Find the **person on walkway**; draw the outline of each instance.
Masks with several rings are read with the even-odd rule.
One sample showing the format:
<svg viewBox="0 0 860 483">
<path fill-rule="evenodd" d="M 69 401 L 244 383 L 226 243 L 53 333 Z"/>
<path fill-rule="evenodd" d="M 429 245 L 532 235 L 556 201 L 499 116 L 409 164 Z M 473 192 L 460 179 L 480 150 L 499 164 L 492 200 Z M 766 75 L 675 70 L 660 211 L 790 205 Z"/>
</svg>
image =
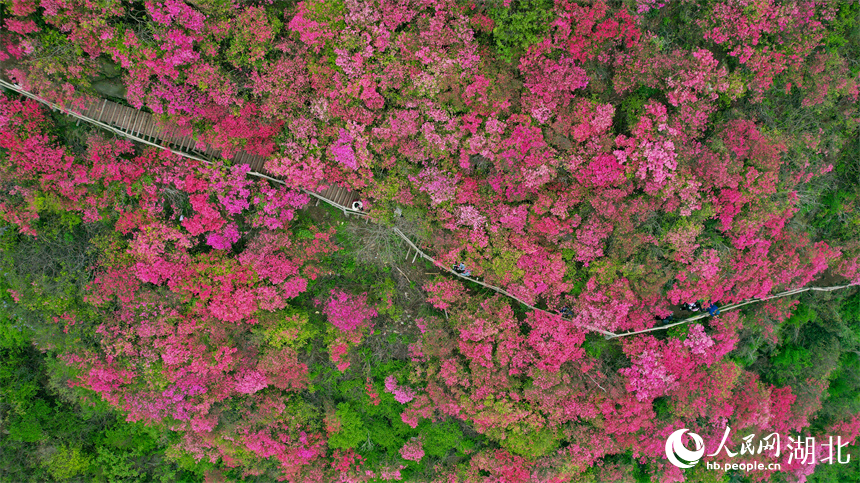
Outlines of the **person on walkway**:
<svg viewBox="0 0 860 483">
<path fill-rule="evenodd" d="M 461 262 L 459 263 L 455 262 L 452 268 L 452 269 L 455 273 L 463 275 L 469 277 L 471 276 L 471 271 L 467 269 L 465 264 Z"/>
<path fill-rule="evenodd" d="M 683 310 L 684 310 L 692 312 L 697 312 L 703 309 L 702 308 L 700 301 L 695 302 L 691 304 L 689 303 L 685 303 L 680 306 Z"/>
<path fill-rule="evenodd" d="M 674 322 L 675 320 L 673 316 L 674 315 L 670 315 L 666 317 L 655 316 L 655 320 L 657 320 L 658 321 L 656 325 L 657 326 L 664 326 Z"/>
<path fill-rule="evenodd" d="M 709 301 L 709 306 L 707 310 L 708 310 L 710 316 L 716 316 L 720 314 L 719 306 L 715 303 L 713 303 Z"/>
<path fill-rule="evenodd" d="M 363 207 L 363 203 L 359 200 L 355 200 L 352 204 L 352 210 L 357 211 L 362 211 Z"/>
<path fill-rule="evenodd" d="M 573 311 L 569 308 L 569 307 L 565 306 L 559 310 L 559 312 L 562 316 L 563 317 L 568 318 L 572 318 L 574 315 Z"/>
</svg>

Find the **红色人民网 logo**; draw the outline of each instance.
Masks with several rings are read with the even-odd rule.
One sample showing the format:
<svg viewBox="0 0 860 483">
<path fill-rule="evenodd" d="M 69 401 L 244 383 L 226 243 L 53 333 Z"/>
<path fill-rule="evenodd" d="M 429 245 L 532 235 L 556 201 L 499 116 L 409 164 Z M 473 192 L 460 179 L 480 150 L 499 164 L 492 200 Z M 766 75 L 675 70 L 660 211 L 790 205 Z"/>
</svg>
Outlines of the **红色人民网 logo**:
<svg viewBox="0 0 860 483">
<path fill-rule="evenodd" d="M 703 456 L 705 451 L 702 438 L 697 434 L 690 432 L 684 428 L 673 432 L 667 439 L 665 449 L 667 457 L 672 464 L 680 468 L 692 468 Z M 682 441 L 682 436 L 686 433 L 694 443 L 695 449 L 691 450 L 686 447 Z"/>
</svg>

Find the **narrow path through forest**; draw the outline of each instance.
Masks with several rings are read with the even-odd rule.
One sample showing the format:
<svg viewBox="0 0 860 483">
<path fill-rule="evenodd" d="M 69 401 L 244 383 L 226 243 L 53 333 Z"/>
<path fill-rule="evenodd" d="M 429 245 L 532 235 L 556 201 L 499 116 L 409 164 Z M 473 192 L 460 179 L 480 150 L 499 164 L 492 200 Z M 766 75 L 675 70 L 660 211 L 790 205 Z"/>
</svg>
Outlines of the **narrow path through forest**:
<svg viewBox="0 0 860 483">
<path fill-rule="evenodd" d="M 206 145 L 200 152 L 192 136 L 181 136 L 172 131 L 164 132 L 157 126 L 153 115 L 106 100 L 94 101 L 81 112 L 53 103 L 0 78 L 1 86 L 42 103 L 55 110 L 132 140 L 161 149 L 166 149 L 178 155 L 208 164 L 214 164 L 209 158 L 218 156 L 219 152 Z M 413 262 L 419 257 L 429 261 L 440 270 L 508 297 L 533 310 L 553 315 L 571 321 L 557 314 L 531 305 L 505 290 L 456 272 L 424 252 L 398 228 L 391 227 L 394 233 L 406 242 L 410 249 L 406 259 L 414 252 Z M 319 193 L 303 189 L 305 193 L 342 211 L 346 216 L 353 215 L 364 217 L 366 222 L 374 221 L 369 214 L 346 206 L 358 198 L 357 194 L 345 188 L 332 186 Z M 605 339 L 610 339 L 663 330 L 712 316 L 706 312 L 676 322 L 637 331 L 615 333 L 590 324 L 575 323 L 581 328 L 604 335 Z M 809 291 L 822 291 L 827 292 L 859 285 L 859 283 L 824 287 L 808 287 L 789 290 L 762 299 L 754 298 L 720 307 L 720 313 L 736 310 L 746 305 L 803 293 Z M 287 184 L 282 180 L 263 172 L 264 158 L 242 152 L 234 158 L 237 162 L 250 164 L 252 170 L 247 174 L 282 184 Z"/>
</svg>

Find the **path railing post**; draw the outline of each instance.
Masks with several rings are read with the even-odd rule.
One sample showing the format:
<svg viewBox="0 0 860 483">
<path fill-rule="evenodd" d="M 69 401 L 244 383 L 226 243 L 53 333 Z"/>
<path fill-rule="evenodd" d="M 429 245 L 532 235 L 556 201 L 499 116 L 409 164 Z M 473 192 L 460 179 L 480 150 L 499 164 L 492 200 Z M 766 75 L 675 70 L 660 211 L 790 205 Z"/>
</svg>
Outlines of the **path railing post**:
<svg viewBox="0 0 860 483">
<path fill-rule="evenodd" d="M 168 150 L 175 154 L 209 164 L 214 162 L 172 148 L 160 146 L 101 120 L 108 102 L 105 98 L 96 119 L 68 110 L 5 81 L 0 78 L 0 85 L 11 89 L 21 94 L 44 104 L 53 110 L 60 110 L 66 114 L 117 134 L 156 148 Z M 443 266 L 436 260 L 423 252 L 397 227 L 391 229 L 408 244 L 405 261 L 414 249 L 413 264 L 419 255 L 432 262 L 441 270 L 457 277 L 477 284 L 513 299 L 533 310 L 547 313 L 551 313 L 533 306 L 503 289 L 457 273 Z M 802 293 L 808 291 L 833 291 L 859 285 L 855 283 L 841 286 L 825 287 L 811 287 L 789 290 L 766 298 L 745 300 L 738 303 L 720 307 L 720 311 L 734 310 L 749 304 Z M 580 324 L 581 328 L 600 333 L 608 339 L 634 335 L 659 330 L 665 330 L 678 325 L 705 318 L 709 314 L 700 314 L 682 321 L 664 326 L 618 334 L 587 324 Z M 354 214 L 367 217 L 365 221 L 369 222 L 367 215 L 359 211 L 349 210 L 336 201 L 331 200 L 306 189 L 298 188 L 303 192 L 316 198 L 316 206 L 323 201 L 343 211 L 345 217 Z M 151 117 L 152 140 L 158 138 L 165 142 L 165 137 L 170 138 L 173 133 L 166 133 L 159 129 Z M 284 185 L 285 181 L 252 170 L 247 174 Z M 118 106 L 112 103 L 109 116 L 112 120 Z M 135 127 L 133 123 L 125 128 L 132 131 Z M 348 196 L 344 192 L 341 196 Z"/>
</svg>

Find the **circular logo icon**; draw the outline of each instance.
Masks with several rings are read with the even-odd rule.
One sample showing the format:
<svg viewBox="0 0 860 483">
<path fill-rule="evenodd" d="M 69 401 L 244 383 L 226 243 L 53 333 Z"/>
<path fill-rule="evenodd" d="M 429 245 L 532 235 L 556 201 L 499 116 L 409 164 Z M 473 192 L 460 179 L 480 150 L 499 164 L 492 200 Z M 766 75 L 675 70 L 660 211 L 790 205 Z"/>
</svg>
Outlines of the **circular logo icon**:
<svg viewBox="0 0 860 483">
<path fill-rule="evenodd" d="M 696 465 L 704 454 L 704 446 L 702 438 L 697 434 L 691 432 L 687 434 L 694 441 L 695 449 L 691 451 L 682 443 L 682 437 L 689 429 L 681 429 L 674 432 L 668 437 L 665 447 L 666 455 L 670 462 L 677 467 L 682 468 L 690 468 Z"/>
</svg>

